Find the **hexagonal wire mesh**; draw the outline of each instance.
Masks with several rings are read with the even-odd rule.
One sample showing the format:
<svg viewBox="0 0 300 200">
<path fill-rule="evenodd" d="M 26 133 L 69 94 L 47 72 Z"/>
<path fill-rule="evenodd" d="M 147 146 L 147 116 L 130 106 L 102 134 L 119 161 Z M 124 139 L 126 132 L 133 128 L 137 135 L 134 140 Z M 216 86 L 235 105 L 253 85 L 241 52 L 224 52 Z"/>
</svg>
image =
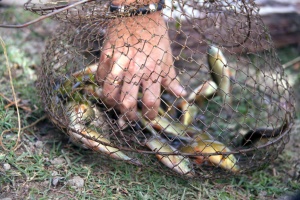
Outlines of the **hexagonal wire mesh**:
<svg viewBox="0 0 300 200">
<path fill-rule="evenodd" d="M 275 159 L 283 149 L 288 140 L 288 135 L 293 121 L 294 111 L 292 94 L 268 33 L 258 13 L 258 9 L 253 1 L 224 0 L 196 1 L 190 0 L 166 2 L 161 17 L 156 18 L 151 14 L 128 17 L 129 13 L 109 12 L 109 1 L 97 1 L 88 2 L 59 13 L 53 17 L 62 22 L 56 34 L 48 43 L 39 75 L 38 87 L 46 110 L 51 120 L 66 133 L 74 142 L 117 159 L 138 165 L 150 167 L 186 177 L 203 178 L 218 178 L 234 173 L 255 170 Z M 71 4 L 72 2 L 54 1 L 50 3 L 33 4 L 29 2 L 24 6 L 29 10 L 44 15 Z M 146 119 L 145 111 L 152 112 L 155 106 L 159 106 L 157 117 L 153 120 Z M 138 119 L 126 123 L 126 118 L 131 118 L 133 112 Z M 180 88 L 187 90 L 187 95 L 177 95 Z M 128 107 L 126 102 L 137 102 L 136 106 Z M 131 4 L 129 9 L 136 9 L 135 4 Z"/>
</svg>

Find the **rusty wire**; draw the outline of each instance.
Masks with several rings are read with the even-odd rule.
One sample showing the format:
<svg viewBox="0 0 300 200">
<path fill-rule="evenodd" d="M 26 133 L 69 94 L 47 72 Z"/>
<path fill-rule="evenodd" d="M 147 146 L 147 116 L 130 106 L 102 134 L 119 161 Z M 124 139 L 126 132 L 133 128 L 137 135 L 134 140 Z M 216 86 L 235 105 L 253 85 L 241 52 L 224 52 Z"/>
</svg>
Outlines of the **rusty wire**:
<svg viewBox="0 0 300 200">
<path fill-rule="evenodd" d="M 160 27 L 165 34 L 158 35 L 151 30 L 151 20 L 148 15 L 137 16 L 147 22 L 142 24 L 134 17 L 128 17 L 128 13 L 122 14 L 109 12 L 109 1 L 92 0 L 80 5 L 72 6 L 75 1 L 54 1 L 46 3 L 33 4 L 29 2 L 24 5 L 26 9 L 43 16 L 56 12 L 52 17 L 61 22 L 56 34 L 48 41 L 39 74 L 38 88 L 49 118 L 69 136 L 77 144 L 136 165 L 162 170 L 167 173 L 196 178 L 218 178 L 259 169 L 275 159 L 287 143 L 294 116 L 293 96 L 275 51 L 270 36 L 259 15 L 257 7 L 253 1 L 223 0 L 207 0 L 199 1 L 189 0 L 167 1 L 162 13 L 164 21 Z M 128 81 L 125 76 L 114 80 L 109 80 L 110 69 L 104 68 L 106 76 L 95 75 L 99 66 L 105 66 L 106 59 L 100 59 L 104 54 L 109 61 L 117 55 L 116 61 L 121 69 L 126 70 L 118 60 L 127 58 L 141 69 L 148 67 L 150 61 L 162 66 L 175 67 L 176 77 L 164 71 L 156 73 L 157 77 L 168 77 L 177 82 L 188 92 L 184 97 L 174 96 L 167 86 L 162 87 L 158 99 L 160 103 L 160 112 L 154 121 L 147 120 L 142 114 L 138 114 L 138 119 L 130 122 L 123 120 L 127 115 L 118 108 L 123 102 L 116 100 L 115 106 L 109 107 L 110 93 L 103 93 L 103 86 L 109 82 L 121 94 L 120 87 L 137 80 L 137 84 L 145 80 L 144 76 L 134 75 Z M 143 26 L 143 30 L 147 33 L 145 37 L 136 39 L 136 44 L 130 46 L 129 38 L 125 38 L 124 33 L 130 33 L 136 26 Z M 135 96 L 138 111 L 144 106 L 142 86 L 139 86 L 139 95 Z M 124 49 L 134 49 L 143 61 L 144 65 L 137 63 L 134 57 L 127 55 Z M 163 49 L 150 42 L 158 38 L 171 45 L 171 49 Z M 123 45 L 116 48 L 113 43 L 118 40 L 123 40 Z M 147 51 L 144 45 L 152 45 L 152 51 Z M 153 52 L 159 52 L 160 58 L 154 57 Z M 128 28 L 128 18 L 133 21 Z M 218 63 L 219 72 L 213 67 Z M 213 65 L 209 60 L 214 60 Z M 165 57 L 169 58 L 167 63 Z"/>
</svg>

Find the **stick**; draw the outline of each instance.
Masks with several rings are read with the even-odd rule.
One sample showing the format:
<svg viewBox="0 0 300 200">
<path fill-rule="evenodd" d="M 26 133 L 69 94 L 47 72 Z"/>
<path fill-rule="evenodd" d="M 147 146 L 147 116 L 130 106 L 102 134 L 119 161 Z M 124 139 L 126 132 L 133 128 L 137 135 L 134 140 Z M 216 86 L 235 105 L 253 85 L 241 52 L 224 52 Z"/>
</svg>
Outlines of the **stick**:
<svg viewBox="0 0 300 200">
<path fill-rule="evenodd" d="M 18 145 L 20 139 L 21 125 L 20 113 L 19 112 L 18 104 L 15 92 L 13 83 L 12 78 L 9 62 L 8 56 L 7 54 L 6 47 L 5 43 L 1 37 L 0 35 L 0 42 L 3 49 L 6 62 L 6 66 L 9 74 L 10 83 L 12 91 L 15 104 L 17 114 L 18 124 L 18 137 L 15 145 L 14 148 Z M 2 138 L 0 138 L 0 144 L 2 144 Z M 2 132 L 1 137 L 3 133 L 4 132 Z"/>
<path fill-rule="evenodd" d="M 282 65 L 284 69 L 288 68 L 288 67 L 292 66 L 297 63 L 300 62 L 300 56 L 298 57 L 297 57 L 294 59 Z"/>
<path fill-rule="evenodd" d="M 78 5 L 89 2 L 94 1 L 96 0 L 83 0 L 75 3 L 62 8 L 54 11 L 45 15 L 41 16 L 40 17 L 36 19 L 31 21 L 24 24 L 18 25 L 10 25 L 0 24 L 0 27 L 5 28 L 23 28 L 38 22 L 43 20 L 47 18 L 57 14 L 61 12 L 69 9 Z"/>
</svg>

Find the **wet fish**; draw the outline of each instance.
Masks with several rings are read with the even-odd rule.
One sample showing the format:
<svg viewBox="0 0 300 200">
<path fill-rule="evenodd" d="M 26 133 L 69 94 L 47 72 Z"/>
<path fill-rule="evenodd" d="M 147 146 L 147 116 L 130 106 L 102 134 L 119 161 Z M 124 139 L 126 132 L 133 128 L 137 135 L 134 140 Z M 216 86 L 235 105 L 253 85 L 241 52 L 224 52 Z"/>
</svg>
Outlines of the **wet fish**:
<svg viewBox="0 0 300 200">
<path fill-rule="evenodd" d="M 74 141 L 79 141 L 92 150 L 107 154 L 108 155 L 113 158 L 126 161 L 136 165 L 141 165 L 140 161 L 136 159 L 131 158 L 118 149 L 109 145 L 111 144 L 110 140 L 106 138 L 100 133 L 88 128 L 87 122 L 91 116 L 91 115 L 95 113 L 91 107 L 86 104 L 79 104 L 71 102 L 66 106 L 68 110 L 67 114 L 69 118 L 69 130 L 68 132 Z M 96 141 L 98 141 L 105 143 L 104 145 Z M 88 137 L 83 136 L 89 136 Z"/>
<path fill-rule="evenodd" d="M 217 84 L 218 88 L 218 93 L 222 98 L 224 102 L 231 104 L 231 97 L 230 93 L 231 87 L 230 81 L 231 73 L 229 68 L 227 65 L 227 61 L 225 57 L 220 49 L 212 45 L 211 44 L 208 48 L 208 54 L 207 52 L 208 58 L 208 63 L 211 71 L 211 75 L 214 82 Z"/>
<path fill-rule="evenodd" d="M 201 107 L 206 100 L 213 96 L 216 92 L 218 87 L 216 83 L 213 81 L 206 81 L 195 89 L 194 90 L 189 96 L 187 99 L 188 103 L 189 101 L 190 103 L 195 101 L 198 105 L 199 106 Z"/>
<path fill-rule="evenodd" d="M 270 128 L 256 128 L 258 129 L 248 131 L 245 135 L 242 141 L 242 146 L 259 145 L 265 144 L 269 142 L 272 138 L 275 138 L 282 134 L 284 130 L 287 130 L 288 122 L 288 117 L 286 116 L 282 126 L 279 127 L 274 129 Z"/>
<path fill-rule="evenodd" d="M 184 153 L 189 153 L 196 154 L 203 153 L 210 154 L 215 153 L 230 152 L 230 149 L 223 144 L 223 143 L 213 140 L 207 140 L 197 139 L 197 140 L 188 145 L 185 146 L 181 148 L 180 147 L 180 151 Z M 228 154 L 230 155 L 214 155 L 208 156 L 208 160 L 214 165 L 233 172 L 238 172 L 240 169 L 238 165 L 237 166 L 237 161 L 234 155 L 232 154 Z M 201 164 L 206 160 L 206 156 L 202 155 L 194 155 L 196 156 L 191 156 L 196 159 L 196 163 Z"/>
<path fill-rule="evenodd" d="M 162 116 L 157 116 L 155 119 L 150 122 L 150 124 L 155 130 L 167 133 L 168 134 L 175 136 L 192 136 L 197 134 L 201 131 L 193 126 L 188 126 L 181 124 L 183 123 L 170 121 L 168 119 Z"/>
<path fill-rule="evenodd" d="M 96 72 L 98 68 L 99 64 L 97 63 L 90 65 L 87 67 L 72 74 L 73 77 L 77 78 L 87 75 L 94 75 Z"/>
<path fill-rule="evenodd" d="M 195 119 L 199 111 L 199 107 L 194 104 L 191 104 L 185 101 L 182 101 L 178 106 L 181 110 L 183 114 L 182 113 L 181 120 L 182 124 L 186 126 L 189 126 Z"/>
<path fill-rule="evenodd" d="M 167 143 L 163 142 L 161 138 L 156 136 L 154 136 L 147 140 L 146 145 L 146 146 L 152 150 L 152 151 L 157 152 L 156 156 L 160 161 L 161 162 L 168 167 L 178 173 L 187 176 L 192 177 L 194 176 L 194 172 L 192 168 L 191 169 L 191 164 L 188 158 L 185 157 L 180 155 L 167 155 L 169 153 L 178 153 L 178 151 Z M 167 154 L 166 155 L 162 155 L 165 154 Z"/>
</svg>

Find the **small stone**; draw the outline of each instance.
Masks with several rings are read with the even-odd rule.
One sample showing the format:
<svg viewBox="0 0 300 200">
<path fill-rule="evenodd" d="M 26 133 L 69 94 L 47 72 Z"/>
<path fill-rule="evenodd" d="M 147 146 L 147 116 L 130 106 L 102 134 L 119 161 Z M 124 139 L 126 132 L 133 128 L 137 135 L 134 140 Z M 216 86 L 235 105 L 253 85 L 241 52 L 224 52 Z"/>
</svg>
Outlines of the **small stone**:
<svg viewBox="0 0 300 200">
<path fill-rule="evenodd" d="M 43 146 L 43 142 L 41 141 L 37 141 L 36 140 L 35 145 L 37 148 L 42 148 Z"/>
<path fill-rule="evenodd" d="M 78 176 L 74 176 L 73 178 L 68 181 L 68 185 L 72 186 L 70 187 L 75 186 L 76 188 L 80 188 L 84 187 L 84 179 L 82 179 L 82 178 Z"/>
<path fill-rule="evenodd" d="M 52 177 L 57 176 L 60 174 L 56 171 L 52 171 L 51 176 L 54 176 Z"/>
<path fill-rule="evenodd" d="M 52 181 L 52 185 L 55 186 L 57 186 L 58 183 L 61 178 L 62 177 L 53 177 Z"/>
<path fill-rule="evenodd" d="M 266 196 L 267 196 L 267 192 L 265 191 L 261 191 L 258 196 L 262 198 Z"/>
<path fill-rule="evenodd" d="M 9 197 L 5 198 L 1 198 L 0 200 L 12 200 L 12 198 L 7 198 Z"/>
<path fill-rule="evenodd" d="M 10 164 L 6 163 L 4 163 L 3 166 L 4 170 L 7 171 L 11 169 L 11 168 Z"/>
<path fill-rule="evenodd" d="M 65 163 L 65 159 L 58 157 L 59 158 L 55 158 L 49 162 L 53 165 L 61 165 Z"/>
<path fill-rule="evenodd" d="M 49 181 L 43 181 L 43 183 L 42 181 L 40 185 L 43 187 L 47 187 L 49 185 Z"/>
</svg>

